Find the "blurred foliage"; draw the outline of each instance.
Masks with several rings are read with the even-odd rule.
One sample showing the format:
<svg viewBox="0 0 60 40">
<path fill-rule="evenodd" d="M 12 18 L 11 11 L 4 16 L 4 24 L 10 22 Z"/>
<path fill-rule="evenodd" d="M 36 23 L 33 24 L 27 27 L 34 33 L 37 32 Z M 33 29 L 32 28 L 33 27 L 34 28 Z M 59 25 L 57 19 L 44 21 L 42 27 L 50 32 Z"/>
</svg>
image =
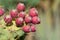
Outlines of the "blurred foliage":
<svg viewBox="0 0 60 40">
<path fill-rule="evenodd" d="M 31 6 L 29 7 L 35 6 L 41 1 L 39 0 L 26 0 L 24 3 L 28 6 L 26 7 Z"/>
<path fill-rule="evenodd" d="M 6 8 L 11 9 L 16 7 L 17 1 L 18 0 L 0 0 L 0 4 Z"/>
<path fill-rule="evenodd" d="M 39 0 L 0 0 L 0 4 L 6 8 L 9 9 L 16 8 L 17 3 L 22 2 L 28 7 L 28 6 L 32 7 L 30 6 L 35 6 L 41 1 Z"/>
</svg>

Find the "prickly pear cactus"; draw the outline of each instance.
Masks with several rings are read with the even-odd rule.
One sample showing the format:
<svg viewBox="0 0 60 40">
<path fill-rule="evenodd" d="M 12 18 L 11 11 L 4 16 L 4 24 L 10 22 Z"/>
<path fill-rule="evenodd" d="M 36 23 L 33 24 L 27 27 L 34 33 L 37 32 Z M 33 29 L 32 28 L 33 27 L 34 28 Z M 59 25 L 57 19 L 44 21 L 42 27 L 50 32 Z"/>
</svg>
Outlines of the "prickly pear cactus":
<svg viewBox="0 0 60 40">
<path fill-rule="evenodd" d="M 35 0 L 34 1 L 30 0 L 30 1 L 27 1 L 28 0 L 24 1 L 24 3 L 19 1 L 19 0 L 16 1 L 16 0 L 5 0 L 5 1 L 4 0 L 0 0 L 0 4 L 3 5 L 0 7 L 0 40 L 18 40 L 19 39 L 20 40 L 20 37 L 23 36 L 24 34 L 26 34 L 26 33 L 30 33 L 30 32 L 36 32 L 36 27 L 35 26 L 36 24 L 40 24 L 40 20 L 38 16 L 38 12 L 36 8 L 31 6 L 35 4 L 35 2 L 39 2 Z M 32 1 L 32 4 L 31 4 L 31 1 Z M 35 2 L 34 1 L 35 1 Z M 27 4 L 28 3 L 28 4 Z M 30 6 L 29 5 L 30 5 Z M 28 6 L 29 6 L 29 7 Z M 27 8 L 26 7 L 27 7 Z"/>
</svg>

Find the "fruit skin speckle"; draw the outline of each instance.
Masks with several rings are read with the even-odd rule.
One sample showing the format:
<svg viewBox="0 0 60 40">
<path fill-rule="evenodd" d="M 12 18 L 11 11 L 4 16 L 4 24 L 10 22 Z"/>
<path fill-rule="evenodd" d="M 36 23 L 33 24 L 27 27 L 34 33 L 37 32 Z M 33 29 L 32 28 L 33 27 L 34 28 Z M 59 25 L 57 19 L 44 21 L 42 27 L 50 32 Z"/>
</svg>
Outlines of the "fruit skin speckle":
<svg viewBox="0 0 60 40">
<path fill-rule="evenodd" d="M 31 25 L 25 25 L 27 26 L 23 26 L 22 29 L 25 33 L 34 32 L 36 32 L 36 27 L 33 25 L 29 26 Z"/>
<path fill-rule="evenodd" d="M 18 15 L 18 13 L 16 9 L 14 9 L 10 11 L 10 14 L 12 18 L 16 18 Z"/>
<path fill-rule="evenodd" d="M 22 11 L 22 12 L 19 13 L 18 16 L 19 17 L 25 18 L 26 13 Z"/>
<path fill-rule="evenodd" d="M 35 24 L 40 24 L 40 20 L 39 17 L 36 16 L 32 18 L 32 23 Z"/>
<path fill-rule="evenodd" d="M 23 26 L 22 30 L 27 33 L 31 32 L 30 31 L 30 26 L 28 25 L 24 26 Z"/>
<path fill-rule="evenodd" d="M 17 9 L 18 11 L 22 11 L 25 10 L 25 5 L 22 3 L 18 3 L 17 5 Z"/>
<path fill-rule="evenodd" d="M 12 23 L 12 17 L 9 15 L 5 16 L 4 19 L 5 23 L 9 24 Z"/>
<path fill-rule="evenodd" d="M 36 8 L 32 8 L 29 10 L 29 14 L 31 17 L 38 16 L 38 10 L 37 12 Z"/>
<path fill-rule="evenodd" d="M 31 25 L 31 32 L 36 32 L 36 28 L 35 25 Z"/>
<path fill-rule="evenodd" d="M 4 13 L 5 12 L 3 8 L 0 8 L 0 15 L 1 17 Z"/>
<path fill-rule="evenodd" d="M 32 17 L 30 16 L 26 16 L 25 19 L 26 24 L 27 23 L 31 23 L 32 19 Z"/>
<path fill-rule="evenodd" d="M 17 26 L 21 26 L 23 23 L 24 22 L 23 18 L 20 17 L 15 20 L 17 21 L 15 21 Z"/>
</svg>

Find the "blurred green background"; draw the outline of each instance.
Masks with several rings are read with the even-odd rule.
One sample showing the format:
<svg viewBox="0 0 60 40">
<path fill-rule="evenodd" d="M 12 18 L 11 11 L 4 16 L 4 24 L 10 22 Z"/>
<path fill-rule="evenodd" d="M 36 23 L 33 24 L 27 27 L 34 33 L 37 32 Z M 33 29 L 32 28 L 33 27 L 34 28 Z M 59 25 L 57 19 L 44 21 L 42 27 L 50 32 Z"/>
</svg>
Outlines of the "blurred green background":
<svg viewBox="0 0 60 40">
<path fill-rule="evenodd" d="M 41 24 L 40 25 L 37 25 L 36 40 L 60 40 L 60 1 L 59 0 L 46 0 L 46 1 L 40 1 L 41 4 L 39 4 L 41 7 L 40 9 L 38 7 L 40 13 L 39 13 L 40 19 L 41 19 Z M 42 5 L 41 5 L 42 4 Z M 43 7 L 44 6 L 44 7 Z"/>
<path fill-rule="evenodd" d="M 60 0 L 13 0 L 13 1 L 11 0 L 9 1 L 9 0 L 0 0 L 0 3 L 3 6 L 8 9 L 8 10 L 14 8 L 18 2 L 21 2 L 25 4 L 27 9 L 32 6 L 32 7 L 36 7 L 39 12 L 39 16 L 41 21 L 41 24 L 38 25 L 36 25 L 36 29 L 38 30 L 34 34 L 35 39 L 34 40 L 60 40 Z M 10 2 L 10 3 L 9 2 Z M 8 4 L 9 3 L 9 4 Z M 15 4 L 15 5 L 14 4 Z M 29 39 L 30 40 L 30 39 Z"/>
</svg>

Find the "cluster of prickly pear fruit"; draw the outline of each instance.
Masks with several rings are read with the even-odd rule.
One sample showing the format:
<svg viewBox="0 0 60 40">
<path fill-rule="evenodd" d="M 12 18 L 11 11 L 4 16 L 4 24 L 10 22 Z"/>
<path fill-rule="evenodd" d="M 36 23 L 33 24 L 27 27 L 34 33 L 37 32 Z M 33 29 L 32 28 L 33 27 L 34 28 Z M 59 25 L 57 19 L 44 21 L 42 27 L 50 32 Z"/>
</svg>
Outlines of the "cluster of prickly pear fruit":
<svg viewBox="0 0 60 40">
<path fill-rule="evenodd" d="M 26 14 L 25 9 L 26 11 L 25 5 L 22 3 L 18 3 L 16 9 L 14 9 L 10 10 L 9 15 L 6 15 L 4 18 L 5 23 L 8 25 L 10 25 L 12 22 L 14 20 L 17 27 L 19 26 L 20 28 L 22 25 L 22 29 L 25 33 L 34 32 L 36 31 L 36 27 L 35 26 L 36 24 L 40 24 L 40 20 L 38 16 L 38 12 L 36 8 L 30 8 L 28 12 L 28 14 Z M 0 16 L 4 14 L 4 10 L 2 9 L 0 9 Z"/>
</svg>

